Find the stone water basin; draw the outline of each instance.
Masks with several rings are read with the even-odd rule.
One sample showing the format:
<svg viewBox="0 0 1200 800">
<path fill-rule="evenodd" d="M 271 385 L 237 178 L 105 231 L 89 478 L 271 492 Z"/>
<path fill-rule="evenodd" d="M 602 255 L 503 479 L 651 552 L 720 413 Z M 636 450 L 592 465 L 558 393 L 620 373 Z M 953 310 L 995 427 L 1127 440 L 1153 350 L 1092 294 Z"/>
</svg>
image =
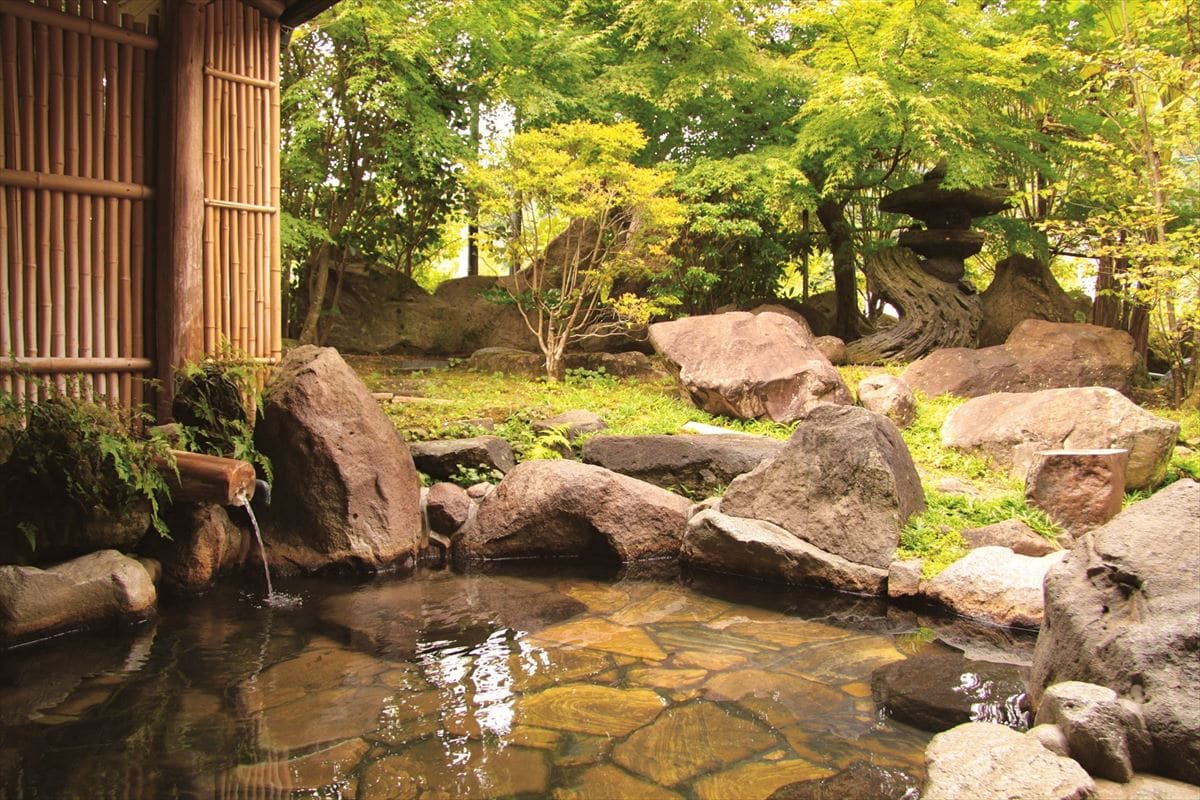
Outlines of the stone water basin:
<svg viewBox="0 0 1200 800">
<path fill-rule="evenodd" d="M 896 722 L 877 707 L 870 686 L 874 670 L 910 657 L 955 652 L 914 616 L 865 599 L 778 593 L 758 586 L 707 585 L 703 594 L 676 580 L 580 577 L 558 567 L 552 575 L 427 573 L 408 580 L 385 579 L 354 585 L 305 580 L 283 585 L 303 602 L 291 608 L 270 608 L 232 589 L 164 605 L 157 623 L 129 631 L 80 635 L 0 654 L 0 798 L 434 798 L 767 798 L 786 785 L 844 774 L 867 775 L 877 797 L 914 796 L 923 776 L 922 753 L 931 735 Z"/>
</svg>

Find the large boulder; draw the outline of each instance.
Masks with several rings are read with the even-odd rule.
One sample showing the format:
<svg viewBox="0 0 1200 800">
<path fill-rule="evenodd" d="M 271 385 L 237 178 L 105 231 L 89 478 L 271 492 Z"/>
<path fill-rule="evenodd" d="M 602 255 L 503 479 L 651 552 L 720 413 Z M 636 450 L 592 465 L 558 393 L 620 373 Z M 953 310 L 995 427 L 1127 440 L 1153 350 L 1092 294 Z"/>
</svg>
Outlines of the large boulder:
<svg viewBox="0 0 1200 800">
<path fill-rule="evenodd" d="M 952 411 L 943 425 L 941 435 L 943 446 L 984 456 L 1000 468 L 1009 469 L 1023 479 L 1038 450 L 1125 448 L 1130 451 L 1125 478 L 1125 489 L 1143 488 L 1161 482 L 1180 429 L 1179 423 L 1166 420 L 1144 410 L 1113 389 L 1100 387 L 1054 389 L 1027 393 L 1000 393 L 972 399 Z"/>
<path fill-rule="evenodd" d="M 1031 696 L 1036 705 L 1049 685 L 1065 681 L 1081 681 L 1105 686 L 1140 704 L 1154 750 L 1154 772 L 1200 784 L 1200 560 L 1200 483 L 1184 479 L 1128 508 L 1105 525 L 1084 536 L 1061 563 L 1049 572 L 1045 581 L 1045 621 L 1036 645 L 1030 682 Z"/>
<path fill-rule="evenodd" d="M 775 456 L 785 446 L 782 441 L 761 436 L 730 434 L 709 435 L 595 436 L 584 445 L 582 453 L 583 461 L 694 497 L 704 497 L 728 485 L 734 478 L 755 468 L 764 460 Z"/>
<path fill-rule="evenodd" d="M 1001 392 L 1030 392 L 1052 388 L 1087 386 L 1107 386 L 1124 393 L 1130 392 L 1136 362 L 1132 338 L 1126 332 L 1087 324 L 1050 322 L 1028 318 L 1017 325 L 1004 344 L 980 349 L 958 348 L 940 349 L 912 363 L 902 375 L 908 385 L 928 396 L 947 394 L 974 397 Z"/>
<path fill-rule="evenodd" d="M 854 562 L 822 550 L 769 522 L 728 516 L 711 509 L 699 512 L 689 520 L 680 558 L 685 565 L 710 571 L 741 575 L 767 582 L 824 586 L 839 590 L 864 594 L 882 594 L 886 588 L 887 572 L 881 569 Z"/>
<path fill-rule="evenodd" d="M 1048 749 L 1035 737 L 992 722 L 969 722 L 939 734 L 932 739 L 925 753 L 927 776 L 920 796 L 925 800 L 1012 800 L 1016 798 L 1043 798 L 1047 800 L 1084 800 L 1095 795 L 1095 783 L 1079 764 Z"/>
<path fill-rule="evenodd" d="M 1081 305 L 1063 290 L 1044 262 L 1019 254 L 1014 254 L 997 263 L 991 283 L 980 295 L 983 317 L 979 333 L 979 345 L 985 347 L 1002 344 L 1021 320 L 1036 319 L 1064 323 L 1072 322 Z"/>
<path fill-rule="evenodd" d="M 1069 754 L 1093 775 L 1121 782 L 1131 781 L 1135 771 L 1151 767 L 1152 752 L 1140 706 L 1128 700 L 1122 700 L 1109 688 L 1077 681 L 1067 681 L 1050 686 L 1043 695 L 1035 718 L 1039 725 L 1056 725 L 1062 732 Z"/>
<path fill-rule="evenodd" d="M 800 419 L 820 403 L 848 404 L 853 401 L 837 370 L 815 346 L 811 334 L 794 319 L 777 313 L 734 312 L 694 317 L 650 325 L 650 339 L 656 350 L 677 370 L 679 379 L 698 407 L 713 413 L 746 419 L 768 417 L 780 423 Z"/>
<path fill-rule="evenodd" d="M 0 645 L 47 636 L 51 634 L 116 619 L 138 619 L 154 611 L 157 594 L 150 575 L 141 563 L 114 550 L 101 550 L 43 570 L 35 567 L 14 565 L 0 566 Z"/>
<path fill-rule="evenodd" d="M 1005 547 L 988 546 L 971 550 L 966 556 L 952 564 L 924 585 L 923 593 L 929 598 L 964 616 L 1000 625 L 1037 629 L 1043 622 L 1042 581 L 1048 570 L 1062 558 L 1064 550 L 1037 558 L 1017 554 Z"/>
<path fill-rule="evenodd" d="M 886 417 L 856 406 L 822 406 L 813 409 L 776 457 L 734 480 L 722 499 L 721 511 L 728 515 L 769 521 L 824 551 L 885 571 L 892 559 L 901 530 L 909 516 L 925 509 L 922 489 L 912 458 L 895 425 Z"/>
<path fill-rule="evenodd" d="M 623 562 L 677 557 L 687 521 L 689 500 L 652 485 L 599 467 L 562 460 L 524 462 L 508 473 L 498 487 L 482 501 L 475 517 L 452 542 L 456 562 L 514 558 L 608 556 Z"/>
<path fill-rule="evenodd" d="M 536 344 L 515 307 L 487 299 L 489 294 L 503 291 L 499 284 L 502 278 L 477 276 L 446 281 L 431 295 L 398 270 L 361 269 L 346 271 L 338 299 L 338 313 L 330 316 L 330 325 L 325 339 L 328 344 L 349 353 L 413 353 L 462 354 L 486 347 L 534 348 Z"/>
<path fill-rule="evenodd" d="M 266 395 L 263 413 L 255 432 L 257 446 L 273 461 L 275 476 L 272 504 L 262 523 L 270 565 L 286 570 L 315 570 L 331 566 L 375 570 L 413 563 L 421 543 L 419 480 L 407 445 L 364 385 L 334 349 L 303 345 L 288 353 Z"/>
</svg>

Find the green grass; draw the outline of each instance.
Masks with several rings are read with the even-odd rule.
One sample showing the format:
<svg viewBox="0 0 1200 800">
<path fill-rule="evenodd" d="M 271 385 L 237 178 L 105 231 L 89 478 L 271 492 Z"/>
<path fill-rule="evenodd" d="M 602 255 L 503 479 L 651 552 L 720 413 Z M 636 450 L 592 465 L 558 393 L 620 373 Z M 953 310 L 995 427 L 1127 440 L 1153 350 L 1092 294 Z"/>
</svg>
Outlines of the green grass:
<svg viewBox="0 0 1200 800">
<path fill-rule="evenodd" d="M 582 370 L 572 371 L 563 382 L 475 372 L 457 365 L 418 373 L 395 373 L 373 366 L 365 376 L 370 387 L 426 399 L 385 405 L 388 416 L 409 441 L 480 435 L 486 430 L 463 421 L 484 418 L 494 423 L 493 433 L 510 441 L 519 460 L 545 456 L 546 443 L 533 434 L 532 423 L 577 408 L 595 412 L 608 423 L 607 435 L 636 435 L 677 433 L 685 422 L 693 421 L 786 440 L 796 426 L 763 421 L 740 421 L 714 415 L 695 408 L 672 380 L 618 379 L 610 375 Z M 1043 512 L 1025 503 L 1021 481 L 993 468 L 985 459 L 942 447 L 940 430 L 948 414 L 966 399 L 949 396 L 930 398 L 918 395 L 916 421 L 902 434 L 924 483 L 931 488 L 944 477 L 968 483 L 972 496 L 929 488 L 926 492 L 927 511 L 910 519 L 902 532 L 897 558 L 924 558 L 924 576 L 931 577 L 967 552 L 961 530 L 1017 518 L 1051 541 L 1060 532 Z M 1154 411 L 1162 416 L 1181 422 L 1181 440 L 1200 443 L 1200 411 Z M 1187 475 L 1200 480 L 1200 450 L 1199 446 L 1190 454 L 1174 457 L 1168 470 L 1168 481 Z M 863 377 L 882 370 L 877 367 L 840 367 L 844 379 L 852 389 Z M 1145 493 L 1129 496 L 1128 501 L 1141 499 Z M 899 372 L 898 366 L 883 371 Z"/>
</svg>

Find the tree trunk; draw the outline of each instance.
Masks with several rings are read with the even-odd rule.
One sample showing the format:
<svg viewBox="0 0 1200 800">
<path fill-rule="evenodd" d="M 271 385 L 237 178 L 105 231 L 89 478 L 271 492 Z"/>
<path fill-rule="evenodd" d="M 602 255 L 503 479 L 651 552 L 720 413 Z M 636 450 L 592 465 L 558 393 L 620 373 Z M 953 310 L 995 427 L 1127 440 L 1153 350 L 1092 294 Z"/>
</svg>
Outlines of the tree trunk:
<svg viewBox="0 0 1200 800">
<path fill-rule="evenodd" d="M 980 298 L 960 283 L 950 284 L 930 275 L 921 269 L 917 255 L 906 248 L 894 247 L 874 254 L 864 263 L 864 270 L 880 294 L 897 309 L 901 317 L 895 325 L 847 345 L 847 358 L 850 363 L 872 363 L 915 360 L 938 348 L 953 347 L 975 347 L 982 318 Z"/>
<path fill-rule="evenodd" d="M 313 257 L 309 272 L 309 292 L 307 312 L 298 337 L 300 344 L 316 344 L 318 336 L 318 325 L 328 283 L 329 267 L 329 243 L 321 243 Z"/>
<path fill-rule="evenodd" d="M 466 209 L 468 217 L 468 231 L 467 276 L 475 276 L 479 275 L 479 256 L 478 241 L 479 227 L 478 220 L 479 212 L 478 201 L 473 194 L 469 194 L 466 203 Z M 479 117 L 481 112 L 479 100 L 472 103 L 469 132 L 469 139 L 473 154 L 478 157 L 480 145 L 480 130 Z"/>
<path fill-rule="evenodd" d="M 853 241 L 851 228 L 845 214 L 844 204 L 834 200 L 823 200 L 817 207 L 817 216 L 827 235 L 833 262 L 836 304 L 836 316 L 833 333 L 844 341 L 849 342 L 858 337 L 857 320 L 859 315 Z"/>
</svg>

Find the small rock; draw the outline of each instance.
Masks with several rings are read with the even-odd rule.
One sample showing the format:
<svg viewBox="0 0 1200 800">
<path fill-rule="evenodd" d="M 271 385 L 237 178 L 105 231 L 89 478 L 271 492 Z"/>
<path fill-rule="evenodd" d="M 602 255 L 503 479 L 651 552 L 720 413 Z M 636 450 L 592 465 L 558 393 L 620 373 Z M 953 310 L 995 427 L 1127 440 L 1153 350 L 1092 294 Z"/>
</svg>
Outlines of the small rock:
<svg viewBox="0 0 1200 800">
<path fill-rule="evenodd" d="M 834 365 L 842 365 L 846 363 L 847 355 L 845 342 L 841 339 L 835 336 L 819 336 L 814 339 L 814 344 L 819 351 Z"/>
<path fill-rule="evenodd" d="M 435 484 L 429 488 L 426 500 L 426 512 L 430 528 L 435 532 L 447 535 L 453 534 L 467 521 L 471 506 L 471 499 L 466 490 L 452 483 L 443 482 Z"/>
<path fill-rule="evenodd" d="M 543 433 L 553 429 L 565 429 L 566 438 L 573 443 L 581 437 L 590 434 L 596 433 L 609 427 L 600 416 L 588 410 L 570 410 L 550 418 L 536 421 L 531 425 L 535 433 Z"/>
<path fill-rule="evenodd" d="M 925 753 L 927 775 L 921 796 L 923 800 L 1011 800 L 1015 798 L 1044 798 L 1048 800 L 1084 800 L 1093 796 L 1095 789 L 1092 779 L 1075 761 L 1055 754 L 1041 745 L 1038 739 L 1029 737 L 999 724 L 973 721 L 939 734 L 932 739 Z"/>
<path fill-rule="evenodd" d="M 480 436 L 468 438 L 426 441 L 413 443 L 410 448 L 417 469 L 437 480 L 448 480 L 458 472 L 460 467 L 481 470 L 494 470 L 505 473 L 516 465 L 511 445 L 504 439 L 494 436 Z"/>
<path fill-rule="evenodd" d="M 1001 625 L 1031 628 L 1040 627 L 1043 616 L 1042 585 L 1046 572 L 1062 559 L 1064 551 L 1037 558 L 1019 555 L 1004 547 L 982 547 L 971 551 L 925 584 L 924 593 L 930 598 L 965 616 Z"/>
<path fill-rule="evenodd" d="M 977 528 L 964 529 L 961 534 L 970 549 L 991 546 L 1005 547 L 1020 555 L 1040 557 L 1059 550 L 1057 546 L 1032 530 L 1029 526 L 1017 519 L 1011 519 Z"/>
<path fill-rule="evenodd" d="M 45 570 L 26 566 L 0 566 L 0 643 L 13 643 L 112 619 L 143 617 L 154 609 L 157 595 L 151 576 L 139 562 L 114 550 L 102 550 L 63 563 Z"/>
<path fill-rule="evenodd" d="M 980 494 L 976 487 L 968 482 L 952 476 L 948 476 L 939 479 L 934 488 L 938 491 L 945 494 L 955 494 L 975 498 L 979 497 Z"/>
<path fill-rule="evenodd" d="M 888 596 L 892 599 L 917 596 L 920 592 L 920 584 L 922 580 L 923 559 L 910 559 L 899 561 L 892 561 L 888 568 L 887 591 Z"/>
<path fill-rule="evenodd" d="M 1120 783 L 1102 779 L 1096 779 L 1096 800 L 1197 800 L 1200 794 L 1195 784 L 1180 781 L 1149 774 L 1137 774 L 1127 783 Z"/>
<path fill-rule="evenodd" d="M 740 434 L 697 435 L 595 436 L 584 445 L 582 455 L 583 461 L 694 497 L 722 490 L 736 477 L 752 470 L 765 460 L 775 456 L 784 446 L 783 442 L 769 437 Z"/>
<path fill-rule="evenodd" d="M 1150 768 L 1152 758 L 1149 737 L 1139 710 L 1134 703 L 1122 704 L 1113 689 L 1077 681 L 1067 681 L 1050 686 L 1045 692 L 1038 707 L 1036 718 L 1037 724 L 1056 724 L 1064 734 L 1072 758 L 1079 762 L 1090 774 L 1120 782 L 1128 782 L 1136 770 Z"/>
<path fill-rule="evenodd" d="M 481 482 L 468 487 L 466 491 L 469 497 L 474 500 L 482 499 L 492 492 L 495 488 L 495 484 L 485 482 Z"/>
<path fill-rule="evenodd" d="M 1059 726 L 1051 724 L 1038 724 L 1028 730 L 1027 735 L 1038 740 L 1042 745 L 1055 754 L 1070 758 L 1070 749 L 1066 737 Z"/>
<path fill-rule="evenodd" d="M 912 424 L 916 415 L 916 400 L 911 390 L 902 379 L 886 374 L 877 374 L 866 377 L 858 383 L 857 390 L 859 402 L 863 407 L 888 417 L 900 428 L 906 428 Z"/>
<path fill-rule="evenodd" d="M 918 788 L 911 777 L 899 770 L 886 768 L 866 761 L 857 761 L 834 776 L 788 784 L 775 791 L 767 800 L 901 800 L 908 797 Z"/>
</svg>

